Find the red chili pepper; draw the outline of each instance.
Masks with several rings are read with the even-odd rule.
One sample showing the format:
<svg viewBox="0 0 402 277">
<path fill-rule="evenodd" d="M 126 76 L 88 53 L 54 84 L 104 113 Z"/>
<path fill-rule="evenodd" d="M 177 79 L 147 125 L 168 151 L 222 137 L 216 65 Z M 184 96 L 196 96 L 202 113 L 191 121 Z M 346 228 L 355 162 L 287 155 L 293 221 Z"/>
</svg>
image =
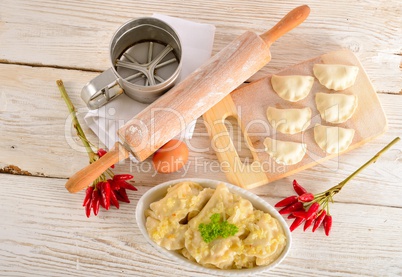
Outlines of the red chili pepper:
<svg viewBox="0 0 402 277">
<path fill-rule="evenodd" d="M 292 213 L 294 216 L 302 218 L 307 220 L 315 216 L 317 211 L 319 207 L 319 204 L 316 202 L 312 204 L 307 211 L 296 211 Z"/>
<path fill-rule="evenodd" d="M 307 193 L 300 195 L 298 198 L 299 201 L 304 202 L 309 202 L 313 200 L 314 200 L 314 195 L 311 193 Z"/>
<path fill-rule="evenodd" d="M 99 150 L 98 148 L 97 154 L 99 157 L 100 158 L 106 154 L 107 152 L 107 151 L 101 148 Z M 113 168 L 116 166 L 112 165 L 111 168 Z"/>
<path fill-rule="evenodd" d="M 315 232 L 316 229 L 319 228 L 323 221 L 326 215 L 326 210 L 322 210 L 320 215 L 317 218 L 314 223 L 314 225 L 312 231 L 313 232 Z"/>
<path fill-rule="evenodd" d="M 112 191 L 116 191 L 116 190 L 120 189 L 120 185 L 119 182 L 118 182 L 114 180 L 110 179 L 107 181 L 111 184 L 110 185 Z"/>
<path fill-rule="evenodd" d="M 98 148 L 97 155 L 100 157 L 104 156 L 107 152 L 107 151 L 101 148 L 99 150 Z"/>
<path fill-rule="evenodd" d="M 305 211 L 296 211 L 292 213 L 295 217 L 306 219 L 308 219 L 308 213 Z"/>
<path fill-rule="evenodd" d="M 326 236 L 330 236 L 329 235 L 332 225 L 332 216 L 330 215 L 326 215 L 324 219 L 323 224 Z"/>
<path fill-rule="evenodd" d="M 291 219 L 293 219 L 297 217 L 292 214 L 288 214 L 290 215 L 286 218 Z"/>
<path fill-rule="evenodd" d="M 92 192 L 94 188 L 92 187 L 94 186 L 89 186 L 86 190 L 86 194 L 83 202 L 83 206 L 85 206 L 89 203 L 87 202 L 91 202 Z"/>
<path fill-rule="evenodd" d="M 110 185 L 108 181 L 103 182 L 99 183 L 99 186 L 101 194 L 101 202 L 100 200 L 102 207 L 103 207 L 107 210 L 109 209 L 110 205 L 110 198 L 111 190 Z"/>
<path fill-rule="evenodd" d="M 299 184 L 298 183 L 295 179 L 293 182 L 293 187 L 295 191 L 298 195 L 302 195 L 308 192 L 307 191 L 305 188 L 304 188 Z"/>
<path fill-rule="evenodd" d="M 124 188 L 120 188 L 118 191 L 114 191 L 117 192 L 116 195 L 117 199 L 118 199 L 123 202 L 130 203 L 130 201 L 127 194 L 126 190 Z"/>
<path fill-rule="evenodd" d="M 119 208 L 119 203 L 117 198 L 116 197 L 115 191 L 111 190 L 110 196 L 110 200 L 111 204 L 113 204 L 118 210 Z"/>
<path fill-rule="evenodd" d="M 293 204 L 284 208 L 283 208 L 280 210 L 279 211 L 280 214 L 287 214 L 292 213 L 296 211 L 302 210 L 303 208 L 303 203 L 299 202 L 297 202 Z"/>
<path fill-rule="evenodd" d="M 88 202 L 85 207 L 85 210 L 87 218 L 91 217 L 90 216 L 92 205 L 92 201 L 88 201 Z"/>
<path fill-rule="evenodd" d="M 296 196 L 290 196 L 286 198 L 285 198 L 277 203 L 276 202 L 275 207 L 283 207 L 291 205 L 297 202 L 298 201 L 298 197 Z"/>
<path fill-rule="evenodd" d="M 120 190 L 115 190 L 113 191 L 118 201 L 124 202 L 124 199 L 121 195 L 119 191 Z"/>
<path fill-rule="evenodd" d="M 99 202 L 100 206 L 104 208 L 105 210 L 106 208 L 106 207 L 103 202 L 101 197 L 100 196 L 100 201 Z"/>
<path fill-rule="evenodd" d="M 130 190 L 137 191 L 137 188 L 125 181 L 117 181 L 117 182 L 119 186 L 119 188 L 122 188 Z"/>
<path fill-rule="evenodd" d="M 114 175 L 113 177 L 113 180 L 118 181 L 125 180 L 129 180 L 133 178 L 133 176 L 129 174 L 122 174 L 118 175 Z"/>
<path fill-rule="evenodd" d="M 97 215 L 99 211 L 100 201 L 100 197 L 99 190 L 97 189 L 95 190 L 93 190 L 92 199 L 92 208 L 95 215 L 95 216 Z"/>
<path fill-rule="evenodd" d="M 99 199 L 100 206 L 106 209 L 106 207 L 103 200 L 103 182 L 99 182 L 97 185 L 97 189 L 99 190 L 100 200 Z"/>
<path fill-rule="evenodd" d="M 309 208 L 307 212 L 308 216 L 306 219 L 310 219 L 310 218 L 315 216 L 320 206 L 319 203 L 315 202 L 309 207 Z"/>
<path fill-rule="evenodd" d="M 291 232 L 303 223 L 304 219 L 299 217 L 297 217 L 293 222 L 290 227 L 291 228 L 289 228 Z"/>
<path fill-rule="evenodd" d="M 304 225 L 303 231 L 306 231 L 312 224 L 316 218 L 316 216 L 311 217 L 310 219 L 306 220 L 305 224 Z"/>
</svg>

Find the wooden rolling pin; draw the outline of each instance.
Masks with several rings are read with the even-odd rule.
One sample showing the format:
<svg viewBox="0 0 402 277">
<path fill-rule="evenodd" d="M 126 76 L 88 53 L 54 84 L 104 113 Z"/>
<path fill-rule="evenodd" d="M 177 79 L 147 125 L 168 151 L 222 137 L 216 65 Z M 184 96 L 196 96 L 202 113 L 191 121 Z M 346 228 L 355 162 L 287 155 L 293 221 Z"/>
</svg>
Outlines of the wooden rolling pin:
<svg viewBox="0 0 402 277">
<path fill-rule="evenodd" d="M 191 122 L 203 114 L 269 62 L 271 58 L 269 47 L 274 41 L 300 24 L 308 17 L 310 11 L 309 6 L 305 5 L 296 8 L 289 13 L 271 29 L 260 36 L 249 31 L 237 38 L 176 86 L 146 108 L 117 131 L 122 144 L 117 143 L 113 149 L 100 159 L 81 170 L 71 177 L 66 184 L 66 188 L 71 192 L 77 192 L 86 187 L 104 171 L 113 164 L 128 157 L 130 152 L 140 161 L 144 160 L 179 133 Z"/>
</svg>

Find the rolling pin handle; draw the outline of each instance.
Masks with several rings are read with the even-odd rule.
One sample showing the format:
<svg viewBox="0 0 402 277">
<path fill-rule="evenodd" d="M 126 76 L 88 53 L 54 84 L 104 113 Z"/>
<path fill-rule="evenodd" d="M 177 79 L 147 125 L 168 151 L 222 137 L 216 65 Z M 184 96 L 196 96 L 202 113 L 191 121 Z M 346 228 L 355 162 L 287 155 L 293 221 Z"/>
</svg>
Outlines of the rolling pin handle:
<svg viewBox="0 0 402 277">
<path fill-rule="evenodd" d="M 71 193 L 75 193 L 87 187 L 95 180 L 106 170 L 111 166 L 116 163 L 128 157 L 129 153 L 120 143 L 116 143 L 112 149 L 98 160 L 97 160 L 79 171 L 69 178 L 65 186 L 67 190 Z"/>
<path fill-rule="evenodd" d="M 304 5 L 296 8 L 291 11 L 284 17 L 272 28 L 266 32 L 260 35 L 260 36 L 269 46 L 280 37 L 286 33 L 290 31 L 302 23 L 308 16 L 310 12 L 310 6 Z"/>
</svg>

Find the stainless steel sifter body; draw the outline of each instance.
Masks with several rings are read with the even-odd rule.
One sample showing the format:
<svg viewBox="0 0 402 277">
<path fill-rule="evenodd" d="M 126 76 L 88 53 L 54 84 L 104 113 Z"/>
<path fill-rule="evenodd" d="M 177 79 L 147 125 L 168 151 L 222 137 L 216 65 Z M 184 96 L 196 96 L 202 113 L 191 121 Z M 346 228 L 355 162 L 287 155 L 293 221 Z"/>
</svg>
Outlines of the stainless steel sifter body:
<svg viewBox="0 0 402 277">
<path fill-rule="evenodd" d="M 126 94 L 133 99 L 143 103 L 151 103 L 174 85 L 177 80 L 181 70 L 181 65 L 182 49 L 180 40 L 174 29 L 162 20 L 150 17 L 146 17 L 133 20 L 127 22 L 118 29 L 113 36 L 110 44 L 109 51 L 111 67 L 85 85 L 81 93 L 81 97 L 87 104 L 90 109 L 96 109 L 104 105 L 124 92 Z"/>
</svg>

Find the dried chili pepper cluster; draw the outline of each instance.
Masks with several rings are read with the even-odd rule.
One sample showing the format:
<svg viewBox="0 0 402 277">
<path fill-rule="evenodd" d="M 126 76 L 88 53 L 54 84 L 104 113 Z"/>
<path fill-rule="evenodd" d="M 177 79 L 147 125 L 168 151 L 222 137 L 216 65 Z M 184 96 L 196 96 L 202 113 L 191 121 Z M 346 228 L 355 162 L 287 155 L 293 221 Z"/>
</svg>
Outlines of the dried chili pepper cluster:
<svg viewBox="0 0 402 277">
<path fill-rule="evenodd" d="M 105 209 L 109 211 L 110 205 L 114 205 L 119 210 L 119 201 L 127 203 L 130 203 L 126 190 L 137 190 L 134 186 L 126 181 L 133 179 L 133 176 L 129 174 L 125 174 L 115 175 L 109 170 L 106 171 L 94 181 L 92 185 L 87 188 L 85 197 L 83 202 L 83 206 L 85 207 L 86 216 L 90 218 L 91 210 L 92 210 L 94 215 L 97 215 L 101 206 Z M 95 155 L 99 158 L 106 154 L 108 152 L 103 149 L 99 149 Z M 107 174 L 112 178 L 106 179 L 106 174 Z M 114 166 L 110 167 L 113 168 Z"/>
<path fill-rule="evenodd" d="M 83 206 L 85 207 L 86 216 L 90 218 L 91 210 L 92 210 L 94 215 L 97 215 L 101 206 L 105 209 L 109 211 L 110 205 L 114 205 L 119 210 L 119 201 L 127 203 L 130 203 L 126 190 L 137 190 L 134 186 L 126 182 L 134 177 L 129 174 L 122 174 L 120 175 L 114 175 L 112 179 L 107 179 L 109 180 L 99 182 L 87 188 L 85 197 L 83 202 Z"/>
<path fill-rule="evenodd" d="M 329 212 L 329 202 L 333 202 L 333 196 L 341 191 L 342 188 L 354 177 L 369 165 L 377 161 L 380 156 L 401 139 L 397 137 L 375 155 L 368 161 L 360 167 L 340 183 L 323 192 L 314 195 L 310 193 L 295 180 L 293 182 L 293 187 L 297 195 L 290 196 L 278 202 L 275 206 L 283 208 L 278 212 L 283 215 L 289 214 L 288 219 L 295 219 L 289 228 L 291 232 L 304 223 L 304 232 L 312 225 L 313 225 L 312 231 L 315 232 L 322 224 L 326 235 L 328 236 L 332 227 L 332 217 Z"/>
<path fill-rule="evenodd" d="M 297 195 L 290 196 L 278 202 L 274 207 L 283 207 L 279 212 L 281 215 L 289 214 L 288 219 L 294 219 L 294 220 L 290 227 L 290 231 L 294 230 L 304 222 L 304 226 L 303 230 L 306 231 L 312 224 L 313 226 L 312 231 L 315 232 L 322 224 L 324 227 L 325 233 L 328 237 L 332 226 L 332 217 L 329 213 L 329 206 L 328 204 L 332 197 L 330 193 L 320 194 L 316 196 L 310 193 L 295 180 L 293 182 L 293 187 Z"/>
</svg>

